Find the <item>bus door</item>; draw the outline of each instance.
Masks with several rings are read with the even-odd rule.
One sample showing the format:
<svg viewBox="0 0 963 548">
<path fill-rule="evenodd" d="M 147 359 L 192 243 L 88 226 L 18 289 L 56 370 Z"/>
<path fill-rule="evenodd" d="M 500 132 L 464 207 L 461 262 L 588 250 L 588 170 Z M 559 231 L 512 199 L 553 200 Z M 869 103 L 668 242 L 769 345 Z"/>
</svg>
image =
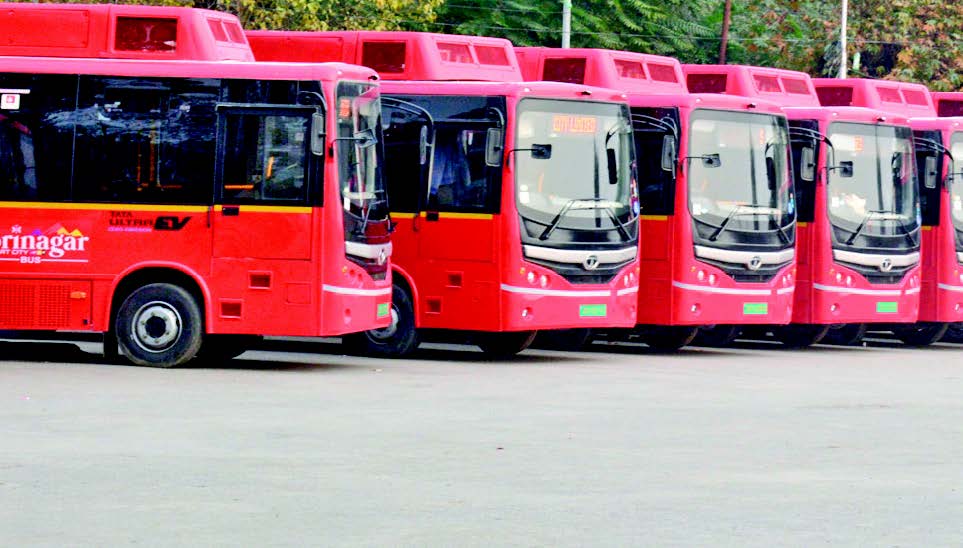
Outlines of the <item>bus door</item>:
<svg viewBox="0 0 963 548">
<path fill-rule="evenodd" d="M 322 235 L 313 233 L 322 224 L 314 222 L 315 209 L 311 207 L 320 191 L 310 184 L 319 166 L 310 149 L 310 132 L 314 108 L 218 106 L 216 190 L 214 207 L 211 214 L 214 240 L 212 269 L 220 294 L 215 297 L 214 323 L 242 320 L 245 330 L 266 334 L 297 333 L 313 326 L 310 306 L 320 273 L 311 268 L 312 248 Z"/>
<path fill-rule="evenodd" d="M 434 129 L 430 113 L 417 105 L 396 98 L 382 97 L 382 108 L 384 124 L 385 170 L 388 180 L 389 205 L 395 229 L 392 235 L 393 250 L 392 255 L 393 263 L 412 274 L 417 260 L 418 249 L 415 217 L 426 206 L 427 186 L 429 177 Z"/>
<path fill-rule="evenodd" d="M 422 291 L 419 312 L 423 327 L 442 327 L 458 329 L 497 329 L 499 279 L 496 256 L 496 230 L 495 223 L 498 207 L 501 173 L 492 154 L 487 154 L 489 138 L 493 141 L 492 150 L 503 151 L 504 134 L 492 121 L 436 119 L 430 180 L 425 190 L 425 205 L 415 222 L 418 244 L 417 274 Z"/>
</svg>

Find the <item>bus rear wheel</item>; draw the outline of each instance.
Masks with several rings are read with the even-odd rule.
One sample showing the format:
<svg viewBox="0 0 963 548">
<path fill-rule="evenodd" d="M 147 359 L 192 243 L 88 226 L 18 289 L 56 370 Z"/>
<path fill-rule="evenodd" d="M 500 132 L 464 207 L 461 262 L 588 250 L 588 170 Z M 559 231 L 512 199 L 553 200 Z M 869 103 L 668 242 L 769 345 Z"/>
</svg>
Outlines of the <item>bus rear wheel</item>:
<svg viewBox="0 0 963 548">
<path fill-rule="evenodd" d="M 823 339 L 822 343 L 844 346 L 854 346 L 859 344 L 864 337 L 867 330 L 867 325 L 860 323 L 858 324 L 846 324 L 835 326 L 831 326 L 827 334 Z"/>
<path fill-rule="evenodd" d="M 945 323 L 923 322 L 919 322 L 913 324 L 899 325 L 893 328 L 895 336 L 905 344 L 913 346 L 928 346 L 940 340 L 945 334 L 950 325 Z"/>
<path fill-rule="evenodd" d="M 697 346 L 718 347 L 727 347 L 738 337 L 741 332 L 741 327 L 736 325 L 721 325 L 707 326 L 701 327 L 692 343 Z"/>
<path fill-rule="evenodd" d="M 591 342 L 593 335 L 592 330 L 588 328 L 573 328 L 571 329 L 545 330 L 538 333 L 533 343 L 533 347 L 551 350 L 566 351 L 580 351 L 585 349 Z"/>
<path fill-rule="evenodd" d="M 941 340 L 942 342 L 957 343 L 963 343 L 963 323 L 955 323 L 948 324 L 948 328 Z"/>
<path fill-rule="evenodd" d="M 775 339 L 790 348 L 805 348 L 822 341 L 830 329 L 829 325 L 809 324 L 789 324 L 791 325 L 776 326 L 771 329 Z"/>
<path fill-rule="evenodd" d="M 196 355 L 201 347 L 203 332 L 201 311 L 193 296 L 181 286 L 164 283 L 156 283 L 139 287 L 129 294 L 119 308 L 114 331 L 122 353 L 128 360 L 136 365 L 167 368 L 184 365 Z"/>
<path fill-rule="evenodd" d="M 475 344 L 485 353 L 491 357 L 496 358 L 509 358 L 521 352 L 530 346 L 536 336 L 537 331 L 522 331 L 520 332 L 480 332 L 475 335 L 474 340 Z"/>
<path fill-rule="evenodd" d="M 694 340 L 700 329 L 696 326 L 650 326 L 645 329 L 641 336 L 642 341 L 655 350 L 662 352 L 676 351 L 689 344 Z"/>
<path fill-rule="evenodd" d="M 347 335 L 343 339 L 345 344 L 351 352 L 374 357 L 393 358 L 405 357 L 416 350 L 420 341 L 415 325 L 414 308 L 411 298 L 403 288 L 396 285 L 392 286 L 392 300 L 390 312 L 391 322 L 388 327 Z"/>
</svg>

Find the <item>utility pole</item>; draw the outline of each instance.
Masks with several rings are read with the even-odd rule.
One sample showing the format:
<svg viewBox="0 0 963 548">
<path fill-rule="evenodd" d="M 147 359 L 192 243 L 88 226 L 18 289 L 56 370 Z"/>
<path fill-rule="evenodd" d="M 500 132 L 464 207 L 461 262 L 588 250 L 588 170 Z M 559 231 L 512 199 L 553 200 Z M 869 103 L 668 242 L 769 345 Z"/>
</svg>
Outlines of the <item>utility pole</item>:
<svg viewBox="0 0 963 548">
<path fill-rule="evenodd" d="M 848 6 L 848 0 L 842 0 L 840 35 L 840 66 L 838 78 L 845 79 L 847 76 L 847 28 Z"/>
<path fill-rule="evenodd" d="M 561 48 L 570 48 L 571 28 L 571 18 L 572 0 L 562 0 L 562 37 Z"/>
<path fill-rule="evenodd" d="M 732 0 L 726 0 L 724 10 L 723 26 L 722 30 L 720 51 L 719 58 L 719 64 L 726 64 L 726 54 L 731 15 L 731 10 Z"/>
</svg>

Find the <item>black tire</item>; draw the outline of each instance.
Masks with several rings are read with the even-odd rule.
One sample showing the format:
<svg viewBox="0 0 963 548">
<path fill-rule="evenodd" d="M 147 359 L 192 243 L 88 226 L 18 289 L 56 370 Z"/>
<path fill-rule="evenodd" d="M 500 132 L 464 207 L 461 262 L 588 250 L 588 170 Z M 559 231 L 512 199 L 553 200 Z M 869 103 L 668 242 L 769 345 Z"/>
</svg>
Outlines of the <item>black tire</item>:
<svg viewBox="0 0 963 548">
<path fill-rule="evenodd" d="M 352 353 L 369 356 L 387 358 L 400 358 L 409 355 L 416 350 L 421 340 L 415 326 L 414 307 L 411 298 L 403 288 L 394 285 L 392 289 L 391 318 L 391 325 L 385 328 L 347 335 L 343 339 L 344 343 Z"/>
<path fill-rule="evenodd" d="M 553 350 L 564 351 L 579 351 L 583 350 L 591 343 L 593 336 L 592 330 L 588 328 L 575 328 L 569 329 L 539 331 L 531 347 Z"/>
<path fill-rule="evenodd" d="M 700 327 L 696 336 L 691 343 L 696 346 L 719 347 L 726 347 L 730 345 L 742 331 L 741 326 L 735 325 L 721 325 L 708 326 Z"/>
<path fill-rule="evenodd" d="M 202 366 L 210 363 L 215 364 L 229 361 L 239 356 L 263 340 L 263 337 L 254 335 L 207 335 L 202 344 L 191 365 L 196 366 Z"/>
<path fill-rule="evenodd" d="M 164 283 L 155 283 L 138 288 L 128 295 L 118 310 L 114 331 L 122 354 L 135 365 L 169 368 L 184 365 L 196 355 L 201 346 L 203 335 L 203 324 L 200 308 L 191 294 L 180 286 Z"/>
<path fill-rule="evenodd" d="M 821 342 L 828 344 L 844 346 L 854 346 L 859 344 L 862 340 L 867 330 L 867 324 L 844 324 L 836 326 L 831 326 L 828 332 Z"/>
<path fill-rule="evenodd" d="M 474 339 L 475 344 L 485 353 L 493 358 L 509 358 L 521 352 L 530 346 L 536 336 L 537 331 L 523 331 L 519 332 L 480 332 L 475 334 Z"/>
<path fill-rule="evenodd" d="M 676 351 L 689 344 L 694 340 L 698 333 L 699 329 L 697 326 L 665 326 L 651 327 L 646 328 L 645 332 L 641 334 L 642 341 L 655 350 L 665 352 Z"/>
<path fill-rule="evenodd" d="M 952 323 L 948 324 L 948 328 L 941 340 L 944 342 L 955 343 L 963 343 L 963 323 Z"/>
<path fill-rule="evenodd" d="M 893 331 L 897 338 L 908 345 L 915 346 L 927 346 L 936 342 L 942 338 L 949 328 L 949 324 L 945 323 L 923 322 L 901 325 L 895 326 Z"/>
<path fill-rule="evenodd" d="M 792 324 L 781 326 L 773 326 L 772 331 L 774 338 L 789 348 L 805 348 L 822 341 L 830 329 L 830 325 L 806 324 Z"/>
</svg>

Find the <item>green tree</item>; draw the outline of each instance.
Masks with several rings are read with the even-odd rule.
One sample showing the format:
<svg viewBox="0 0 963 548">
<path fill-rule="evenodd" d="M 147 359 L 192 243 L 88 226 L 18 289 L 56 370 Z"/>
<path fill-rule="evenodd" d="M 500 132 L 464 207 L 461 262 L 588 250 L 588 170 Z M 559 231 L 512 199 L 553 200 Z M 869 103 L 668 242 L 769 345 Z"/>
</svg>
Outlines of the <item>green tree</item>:
<svg viewBox="0 0 963 548">
<path fill-rule="evenodd" d="M 642 0 L 575 0 L 572 9 L 572 46 L 630 50 L 650 53 L 676 55 L 694 54 L 696 50 L 693 38 L 708 37 L 714 32 L 698 23 L 705 15 L 709 2 L 705 0 L 665 0 L 658 2 Z M 503 37 L 518 45 L 559 46 L 561 41 L 562 3 L 560 0 L 449 0 L 439 11 L 438 23 L 434 27 L 448 32 Z"/>
</svg>

